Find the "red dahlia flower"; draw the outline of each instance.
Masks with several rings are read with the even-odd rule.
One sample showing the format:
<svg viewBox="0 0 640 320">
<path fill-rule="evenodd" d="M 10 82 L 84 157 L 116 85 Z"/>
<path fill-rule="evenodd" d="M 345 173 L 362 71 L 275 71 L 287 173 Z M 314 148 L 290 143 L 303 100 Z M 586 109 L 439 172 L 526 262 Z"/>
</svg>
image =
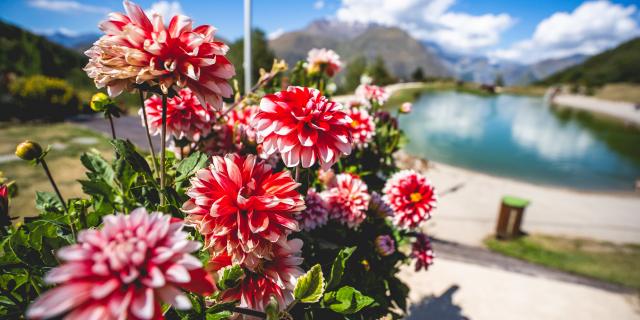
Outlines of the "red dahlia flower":
<svg viewBox="0 0 640 320">
<path fill-rule="evenodd" d="M 329 216 L 327 205 L 325 201 L 320 194 L 313 189 L 309 189 L 305 200 L 306 209 L 301 212 L 297 217 L 305 231 L 310 231 L 323 226 L 327 223 Z"/>
<path fill-rule="evenodd" d="M 203 269 L 200 261 L 189 253 L 200 249 L 200 243 L 188 240 L 187 233 L 182 231 L 183 223 L 179 220 L 158 212 L 149 213 L 143 208 L 138 208 L 129 215 L 122 214 L 105 216 L 102 230 L 87 229 L 78 234 L 78 243 L 60 249 L 57 255 L 64 263 L 49 272 L 44 280 L 48 283 L 60 285 L 40 296 L 29 308 L 26 313 L 28 318 L 51 318 L 67 313 L 65 319 L 162 319 L 161 302 L 170 304 L 177 309 L 188 309 L 192 306 L 190 300 L 182 290 L 192 291 L 199 294 L 208 295 L 214 291 L 213 279 Z"/>
<path fill-rule="evenodd" d="M 432 265 L 435 257 L 435 253 L 433 252 L 431 242 L 429 238 L 425 234 L 421 233 L 416 236 L 416 241 L 412 245 L 412 250 L 411 257 L 416 259 L 415 270 L 416 272 L 423 268 L 427 270 L 431 264 Z"/>
<path fill-rule="evenodd" d="M 216 111 L 210 104 L 202 105 L 190 89 L 186 88 L 179 91 L 175 97 L 167 99 L 167 138 L 173 137 L 178 140 L 185 138 L 190 141 L 196 142 L 211 132 L 212 124 L 215 120 L 216 116 Z M 160 135 L 162 123 L 162 97 L 155 95 L 145 100 L 145 105 L 149 126 L 150 133 L 153 135 Z M 139 113 L 142 118 L 144 115 L 141 109 Z"/>
<path fill-rule="evenodd" d="M 326 76 L 332 77 L 338 72 L 342 69 L 342 64 L 340 58 L 338 54 L 332 50 L 324 48 L 321 49 L 315 48 L 308 51 L 307 64 L 308 64 L 307 69 L 309 73 L 315 73 L 323 71 L 328 75 Z"/>
<path fill-rule="evenodd" d="M 311 167 L 317 161 L 324 169 L 328 168 L 336 162 L 341 154 L 348 155 L 352 148 L 352 140 L 349 127 L 351 120 L 345 112 L 341 111 L 341 105 L 321 96 L 319 91 L 315 89 L 289 86 L 287 90 L 264 96 L 260 104 L 260 109 L 253 121 L 253 126 L 257 132 L 257 142 L 263 144 L 263 151 L 267 154 L 280 153 L 286 166 L 294 167 L 300 164 L 305 168 Z"/>
<path fill-rule="evenodd" d="M 207 168 L 199 170 L 191 180 L 191 185 L 186 194 L 190 198 L 183 206 L 182 210 L 188 214 L 186 220 L 194 224 L 199 232 L 205 236 L 205 246 L 211 248 L 214 253 L 226 251 L 236 263 L 246 263 L 251 269 L 257 262 L 258 258 L 269 258 L 272 254 L 272 244 L 283 239 L 292 231 L 298 231 L 298 224 L 295 217 L 299 212 L 305 209 L 303 198 L 295 189 L 300 185 L 294 181 L 288 171 L 274 173 L 269 165 L 262 161 L 258 161 L 255 155 L 241 156 L 237 154 L 229 154 L 224 157 L 216 156 L 212 157 L 212 164 Z"/>
<path fill-rule="evenodd" d="M 379 105 L 383 105 L 387 101 L 389 97 L 389 93 L 387 92 L 385 88 L 374 85 L 366 84 L 362 84 L 357 87 L 355 93 L 356 97 L 365 103 L 376 103 Z"/>
<path fill-rule="evenodd" d="M 256 268 L 260 272 L 254 272 L 250 270 L 245 270 L 245 276 L 237 287 L 224 291 L 221 295 L 222 301 L 240 301 L 240 307 L 250 308 L 254 310 L 263 311 L 271 296 L 273 295 L 279 303 L 281 309 L 286 308 L 293 300 L 293 291 L 298 277 L 305 273 L 299 266 L 304 260 L 300 256 L 303 243 L 301 239 L 292 239 L 279 241 L 273 251 L 273 257 L 269 260 L 260 260 Z M 232 259 L 226 252 L 223 252 L 212 258 L 211 264 L 216 271 L 233 264 Z"/>
<path fill-rule="evenodd" d="M 351 131 L 354 142 L 360 147 L 365 147 L 372 139 L 375 133 L 375 125 L 373 119 L 369 114 L 364 108 L 352 108 L 347 111 L 348 116 L 352 119 L 351 125 Z"/>
<path fill-rule="evenodd" d="M 394 210 L 394 214 L 393 219 L 396 226 L 406 229 L 413 229 L 419 226 L 423 222 L 429 219 L 431 215 L 431 211 L 436 207 L 437 199 L 433 185 L 422 175 L 412 170 L 403 170 L 394 174 L 386 183 L 383 189 L 384 197 L 385 202 Z"/>
<path fill-rule="evenodd" d="M 235 75 L 234 67 L 225 57 L 229 47 L 222 43 L 214 40 L 215 27 L 204 25 L 193 28 L 191 19 L 182 15 L 173 16 L 166 26 L 161 15 L 156 14 L 150 19 L 138 5 L 124 0 L 125 14 L 111 13 L 106 21 L 101 22 L 99 27 L 105 34 L 85 53 L 90 59 L 85 70 L 99 88 L 107 86 L 110 96 L 117 96 L 124 90 L 133 90 L 135 84 L 147 83 L 151 85 L 159 85 L 163 93 L 168 93 L 169 88 L 175 85 L 180 88 L 189 87 L 203 104 L 208 103 L 218 109 L 222 107 L 222 97 L 230 97 L 233 91 L 227 81 Z"/>
<path fill-rule="evenodd" d="M 357 227 L 361 222 L 365 220 L 370 198 L 367 186 L 363 181 L 356 176 L 346 173 L 336 175 L 334 184 L 329 185 L 329 189 L 322 192 L 322 196 L 328 203 L 331 218 L 335 219 L 351 228 Z"/>
</svg>

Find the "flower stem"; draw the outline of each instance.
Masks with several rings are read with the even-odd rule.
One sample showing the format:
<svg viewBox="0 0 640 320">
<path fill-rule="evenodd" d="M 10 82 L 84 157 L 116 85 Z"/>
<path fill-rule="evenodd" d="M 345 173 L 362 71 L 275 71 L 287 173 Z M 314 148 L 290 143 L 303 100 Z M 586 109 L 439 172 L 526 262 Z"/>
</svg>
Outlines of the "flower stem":
<svg viewBox="0 0 640 320">
<path fill-rule="evenodd" d="M 39 161 L 41 164 L 53 188 L 59 199 L 60 200 L 65 211 L 67 211 L 67 207 L 65 201 L 60 192 L 56 184 L 44 159 L 40 159 Z"/>
<path fill-rule="evenodd" d="M 152 162 L 154 169 L 154 170 L 157 174 L 158 170 L 157 160 L 151 137 L 149 132 L 149 128 L 146 110 L 144 103 L 144 98 L 143 91 L 139 88 L 139 93 L 143 115 L 143 120 L 145 128 L 145 131 L 150 150 L 152 157 Z"/>
<path fill-rule="evenodd" d="M 107 117 L 109 121 L 111 130 L 112 138 L 113 139 L 115 140 L 116 139 L 116 135 L 115 131 L 114 124 L 112 117 L 113 116 L 109 113 L 107 113 Z"/>
<path fill-rule="evenodd" d="M 265 313 L 258 311 L 240 307 L 235 307 L 231 310 L 234 312 L 264 319 L 266 318 L 266 313 Z"/>
<path fill-rule="evenodd" d="M 162 96 L 162 115 L 161 138 L 161 144 L 160 167 L 160 205 L 165 205 L 164 189 L 165 191 L 165 166 L 166 146 L 166 142 L 167 108 L 167 94 L 163 93 Z"/>
</svg>

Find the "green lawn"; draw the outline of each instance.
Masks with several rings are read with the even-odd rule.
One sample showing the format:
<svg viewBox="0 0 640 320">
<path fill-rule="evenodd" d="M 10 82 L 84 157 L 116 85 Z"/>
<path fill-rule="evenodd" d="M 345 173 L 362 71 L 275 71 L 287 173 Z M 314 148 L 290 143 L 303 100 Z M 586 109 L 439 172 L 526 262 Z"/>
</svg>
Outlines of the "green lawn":
<svg viewBox="0 0 640 320">
<path fill-rule="evenodd" d="M 80 154 L 93 148 L 97 149 L 109 158 L 111 154 L 111 149 L 107 139 L 103 136 L 90 130 L 69 123 L 59 123 L 55 124 L 0 124 L 0 155 L 13 154 L 16 145 L 27 139 L 39 142 L 45 149 L 49 144 L 53 147 L 46 159 L 53 176 L 65 198 L 82 196 L 80 184 L 75 181 L 84 177 L 85 170 L 79 159 Z M 15 180 L 18 187 L 18 195 L 10 200 L 10 215 L 15 216 L 26 216 L 35 215 L 35 191 L 53 191 L 41 167 L 34 167 L 29 162 L 21 160 L 0 163 L 0 170 L 9 180 Z M 88 140 L 83 138 L 93 138 Z"/>
<path fill-rule="evenodd" d="M 585 239 L 573 239 L 561 237 L 534 234 L 510 241 L 503 241 L 492 238 L 485 239 L 485 243 L 490 250 L 534 263 L 622 285 L 640 290 L 640 245 L 619 245 L 611 243 Z"/>
<path fill-rule="evenodd" d="M 421 87 L 403 89 L 395 92 L 391 96 L 385 105 L 386 108 L 395 108 L 404 102 L 412 102 L 418 98 L 422 92 L 431 90 L 435 91 L 440 90 L 454 90 L 460 92 L 474 94 L 484 96 L 489 96 L 493 95 L 480 88 L 479 84 L 471 83 L 465 83 L 461 85 L 457 85 L 454 81 L 434 81 L 432 82 L 425 82 Z"/>
</svg>

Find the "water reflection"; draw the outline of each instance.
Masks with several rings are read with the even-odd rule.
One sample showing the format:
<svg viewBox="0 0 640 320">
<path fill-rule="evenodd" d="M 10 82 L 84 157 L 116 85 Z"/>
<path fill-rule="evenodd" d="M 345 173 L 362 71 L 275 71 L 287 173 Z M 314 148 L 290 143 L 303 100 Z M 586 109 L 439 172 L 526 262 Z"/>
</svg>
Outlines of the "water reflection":
<svg viewBox="0 0 640 320">
<path fill-rule="evenodd" d="M 425 93 L 415 102 L 412 115 L 401 117 L 401 125 L 410 138 L 407 148 L 409 152 L 439 161 L 490 173 L 538 182 L 588 189 L 631 189 L 636 178 L 640 177 L 640 161 L 635 162 L 636 154 L 623 151 L 634 148 L 629 143 L 640 140 L 640 135 L 637 130 L 630 131 L 618 125 L 598 125 L 592 118 L 582 119 L 544 106 L 542 98 L 503 95 L 491 97 L 484 97 L 450 91 Z"/>
</svg>

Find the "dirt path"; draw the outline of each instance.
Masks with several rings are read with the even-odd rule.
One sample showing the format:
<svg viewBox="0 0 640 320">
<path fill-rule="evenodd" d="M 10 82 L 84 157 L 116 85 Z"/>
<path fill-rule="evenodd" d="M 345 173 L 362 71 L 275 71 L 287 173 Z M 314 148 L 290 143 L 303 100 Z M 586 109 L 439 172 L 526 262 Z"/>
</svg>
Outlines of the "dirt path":
<svg viewBox="0 0 640 320">
<path fill-rule="evenodd" d="M 599 99 L 592 97 L 578 95 L 562 94 L 557 96 L 553 99 L 553 103 L 559 106 L 564 106 L 601 114 L 639 125 L 640 125 L 640 109 L 636 110 L 634 103 L 624 102 L 619 102 Z"/>
</svg>

